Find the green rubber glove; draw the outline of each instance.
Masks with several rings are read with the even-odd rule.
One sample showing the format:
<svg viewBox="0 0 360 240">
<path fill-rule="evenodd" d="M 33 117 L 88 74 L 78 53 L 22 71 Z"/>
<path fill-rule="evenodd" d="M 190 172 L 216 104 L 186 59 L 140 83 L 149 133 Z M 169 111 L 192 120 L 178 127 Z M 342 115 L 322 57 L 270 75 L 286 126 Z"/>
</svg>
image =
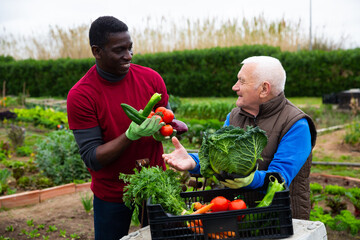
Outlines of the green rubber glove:
<svg viewBox="0 0 360 240">
<path fill-rule="evenodd" d="M 224 174 L 222 174 L 222 179 L 219 179 L 222 184 L 227 187 L 234 189 L 245 187 L 247 186 L 253 181 L 255 172 L 254 170 L 252 173 L 245 177 L 232 177 L 235 175 L 231 175 L 233 176 L 229 178 L 228 177 L 224 177 Z"/>
<path fill-rule="evenodd" d="M 140 125 L 136 124 L 135 122 L 131 122 L 131 123 L 125 134 L 130 140 L 137 140 L 142 137 L 149 136 L 151 136 L 158 131 L 161 127 L 165 125 L 165 123 L 160 123 L 160 118 L 152 117 L 153 118 L 148 118 Z"/>
<path fill-rule="evenodd" d="M 176 135 L 177 132 L 174 128 L 173 131 L 172 135 L 168 136 L 164 136 L 159 132 L 161 131 L 159 131 L 154 134 L 153 133 L 153 138 L 157 141 L 161 142 L 167 140 L 171 140 L 172 137 Z"/>
</svg>

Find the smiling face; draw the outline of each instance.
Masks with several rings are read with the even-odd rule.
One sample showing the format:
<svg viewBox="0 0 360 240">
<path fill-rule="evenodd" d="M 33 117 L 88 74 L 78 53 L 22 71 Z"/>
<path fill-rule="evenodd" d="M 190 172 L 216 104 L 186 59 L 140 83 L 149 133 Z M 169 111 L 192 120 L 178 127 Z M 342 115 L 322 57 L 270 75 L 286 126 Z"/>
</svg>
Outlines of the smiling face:
<svg viewBox="0 0 360 240">
<path fill-rule="evenodd" d="M 236 103 L 236 105 L 251 114 L 256 116 L 259 111 L 259 107 L 262 102 L 261 93 L 262 88 L 257 81 L 253 73 L 255 67 L 255 63 L 244 64 L 240 70 L 238 74 L 238 80 L 232 88 L 233 92 L 234 90 L 238 96 Z"/>
<path fill-rule="evenodd" d="M 100 68 L 106 72 L 119 76 L 126 74 L 129 70 L 130 64 L 133 54 L 132 49 L 133 43 L 131 39 L 130 35 L 128 31 L 124 32 L 110 33 L 107 42 L 103 48 L 96 46 L 93 50 L 94 55 Z"/>
</svg>

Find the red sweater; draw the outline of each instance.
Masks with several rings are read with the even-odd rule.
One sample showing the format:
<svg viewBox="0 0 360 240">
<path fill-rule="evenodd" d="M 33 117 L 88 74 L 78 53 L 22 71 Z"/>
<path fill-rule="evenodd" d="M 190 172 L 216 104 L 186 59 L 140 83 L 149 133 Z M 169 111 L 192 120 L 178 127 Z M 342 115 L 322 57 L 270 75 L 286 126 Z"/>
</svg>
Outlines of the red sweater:
<svg viewBox="0 0 360 240">
<path fill-rule="evenodd" d="M 152 69 L 133 64 L 131 64 L 129 71 L 123 79 L 117 82 L 110 82 L 104 79 L 97 73 L 95 65 L 75 84 L 69 92 L 67 99 L 67 106 L 68 120 L 70 129 L 85 129 L 98 126 L 101 128 L 103 140 L 105 143 L 114 139 L 124 133 L 130 125 L 131 121 L 125 114 L 121 107 L 120 103 L 126 103 L 138 110 L 143 109 L 151 97 L 156 92 L 162 94 L 162 99 L 156 106 L 166 106 L 168 102 L 168 96 L 164 81 L 159 74 Z M 127 174 L 132 173 L 137 159 L 150 158 L 150 166 L 162 166 L 165 170 L 165 164 L 162 159 L 163 149 L 161 142 L 157 142 L 151 137 L 144 137 L 135 141 L 126 149 L 118 160 L 98 171 L 88 169 L 92 177 L 91 189 L 97 197 L 103 200 L 113 202 L 122 202 L 122 198 L 124 183 L 119 180 L 119 172 Z"/>
</svg>

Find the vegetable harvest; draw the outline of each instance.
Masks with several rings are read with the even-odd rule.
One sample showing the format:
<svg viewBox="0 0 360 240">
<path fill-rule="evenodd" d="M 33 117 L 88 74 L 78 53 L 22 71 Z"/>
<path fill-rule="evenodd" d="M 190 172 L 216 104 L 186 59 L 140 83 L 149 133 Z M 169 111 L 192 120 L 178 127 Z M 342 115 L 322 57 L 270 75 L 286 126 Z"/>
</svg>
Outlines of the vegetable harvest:
<svg viewBox="0 0 360 240">
<path fill-rule="evenodd" d="M 180 215 L 183 211 L 187 211 L 185 208 L 185 203 L 180 195 L 181 189 L 181 184 L 179 180 L 179 173 L 169 169 L 165 170 L 157 166 L 155 167 L 142 167 L 140 171 L 134 168 L 134 174 L 126 174 L 120 173 L 119 178 L 129 185 L 124 187 L 125 192 L 123 195 L 123 200 L 126 206 L 134 210 L 132 217 L 132 221 L 137 224 L 139 224 L 139 218 L 138 220 L 139 211 L 142 206 L 144 201 L 151 197 L 153 204 L 161 204 L 166 212 L 176 215 Z"/>
<path fill-rule="evenodd" d="M 267 143 L 267 138 L 265 132 L 258 127 L 248 126 L 246 130 L 239 127 L 235 127 L 230 125 L 222 128 L 211 134 L 205 133 L 203 139 L 199 154 L 201 173 L 206 179 L 212 177 L 215 173 L 218 174 L 222 171 L 229 173 L 233 173 L 246 176 L 256 169 L 256 163 L 258 159 L 262 160 L 261 153 Z"/>
<path fill-rule="evenodd" d="M 142 112 L 143 113 L 141 113 L 131 106 L 127 104 L 123 103 L 121 103 L 121 107 L 122 107 L 126 115 L 133 121 L 137 124 L 140 125 L 147 117 L 151 112 L 156 104 L 161 100 L 161 94 L 157 93 L 154 93 L 147 104 Z"/>
<path fill-rule="evenodd" d="M 153 110 L 155 106 L 161 99 L 161 94 L 155 92 L 145 107 L 143 111 L 138 111 L 133 107 L 125 103 L 121 103 L 121 106 L 127 116 L 134 122 L 139 125 L 143 123 L 146 118 L 150 118 L 154 116 L 160 118 L 160 122 L 165 122 L 166 125 L 162 126 L 160 130 L 161 135 L 166 137 L 171 136 L 174 132 L 179 135 L 187 131 L 188 130 L 186 124 L 178 120 L 174 120 L 174 114 L 171 110 L 164 107 L 157 107 L 154 112 Z"/>
</svg>

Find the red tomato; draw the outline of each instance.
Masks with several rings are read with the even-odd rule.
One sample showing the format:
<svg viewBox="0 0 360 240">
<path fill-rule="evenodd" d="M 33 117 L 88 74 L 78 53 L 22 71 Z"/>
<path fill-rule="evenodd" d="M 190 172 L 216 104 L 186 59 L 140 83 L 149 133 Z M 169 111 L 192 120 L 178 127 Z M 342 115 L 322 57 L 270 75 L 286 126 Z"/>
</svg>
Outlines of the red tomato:
<svg viewBox="0 0 360 240">
<path fill-rule="evenodd" d="M 237 210 L 246 209 L 247 207 L 244 201 L 240 199 L 236 199 L 236 200 L 231 201 L 229 205 L 229 210 Z M 237 217 L 238 221 L 240 221 L 243 217 L 244 219 L 244 215 Z"/>
<path fill-rule="evenodd" d="M 159 115 L 153 114 L 153 116 L 157 117 L 155 118 L 160 118 L 160 122 L 159 123 L 163 122 L 163 120 L 161 116 Z M 151 118 L 151 117 L 150 116 L 150 118 Z"/>
<path fill-rule="evenodd" d="M 151 118 L 155 113 L 156 112 L 152 111 L 151 112 L 148 116 L 147 118 Z"/>
<path fill-rule="evenodd" d="M 164 122 L 167 123 L 171 123 L 174 118 L 174 114 L 171 110 L 167 109 L 164 107 L 158 107 L 155 111 L 155 113 L 162 113 L 163 116 L 162 117 Z"/>
<path fill-rule="evenodd" d="M 211 203 L 215 203 L 214 204 L 211 208 L 212 212 L 216 212 L 229 210 L 228 209 L 230 201 L 224 197 L 222 196 L 218 196 L 211 200 Z"/>
<path fill-rule="evenodd" d="M 155 113 L 160 112 L 162 113 L 167 110 L 165 107 L 158 107 L 157 109 L 156 107 Z"/>
<path fill-rule="evenodd" d="M 164 111 L 163 112 L 163 121 L 166 123 L 170 123 L 172 122 L 174 118 L 174 114 L 171 110 L 167 109 Z"/>
<path fill-rule="evenodd" d="M 240 199 L 236 199 L 236 200 L 231 201 L 229 205 L 229 210 L 237 210 L 246 209 L 247 207 L 244 201 Z"/>
<path fill-rule="evenodd" d="M 171 136 L 173 132 L 173 127 L 170 125 L 166 125 L 160 128 L 160 133 L 164 136 Z"/>
</svg>

